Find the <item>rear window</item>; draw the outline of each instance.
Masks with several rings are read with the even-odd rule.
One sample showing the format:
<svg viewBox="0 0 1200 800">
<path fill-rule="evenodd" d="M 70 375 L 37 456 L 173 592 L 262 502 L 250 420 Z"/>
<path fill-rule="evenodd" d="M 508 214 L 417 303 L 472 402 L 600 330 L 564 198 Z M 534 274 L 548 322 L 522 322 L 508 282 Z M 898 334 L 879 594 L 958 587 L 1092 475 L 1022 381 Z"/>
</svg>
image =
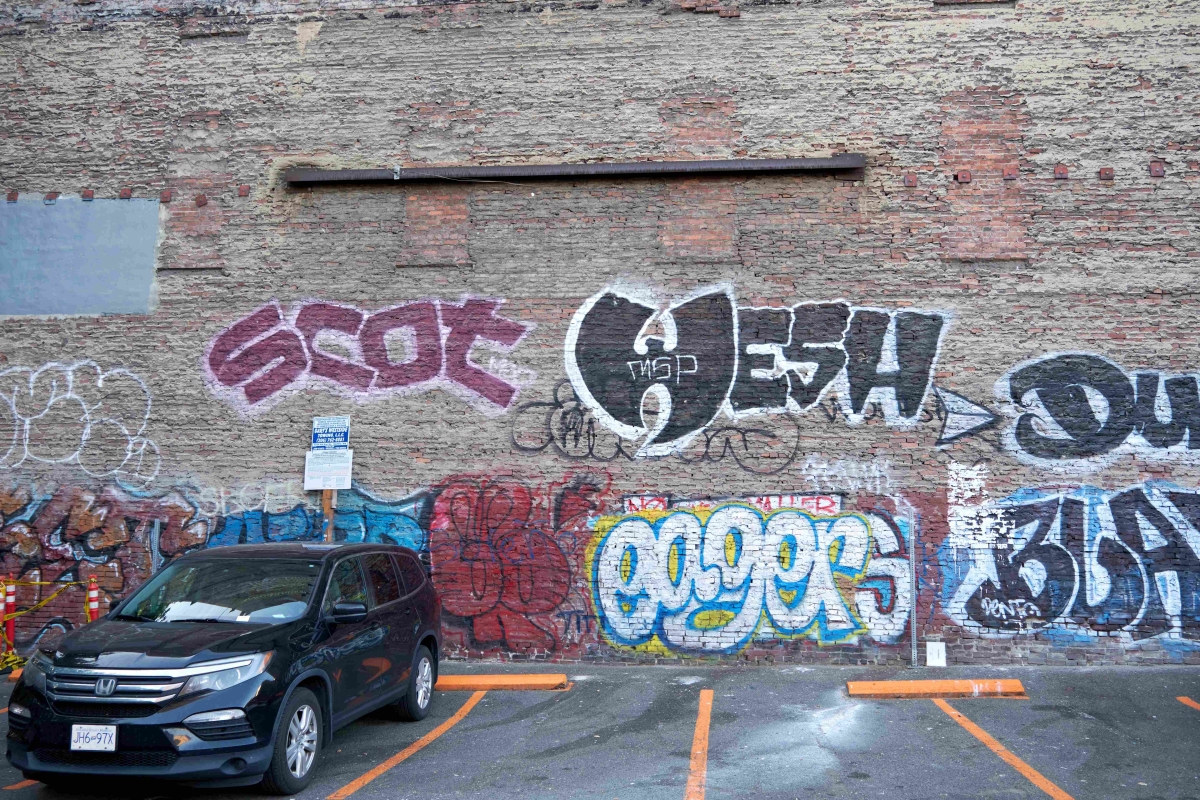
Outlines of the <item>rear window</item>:
<svg viewBox="0 0 1200 800">
<path fill-rule="evenodd" d="M 416 560 L 407 554 L 401 553 L 395 556 L 405 588 L 407 594 L 420 588 L 425 579 L 425 571 Z"/>
<path fill-rule="evenodd" d="M 296 620 L 304 614 L 321 570 L 320 561 L 266 559 L 206 559 L 176 562 L 139 589 L 123 608 L 118 618 L 165 622 L 259 623 L 277 624 Z"/>
<path fill-rule="evenodd" d="M 373 554 L 365 557 L 364 562 L 373 591 L 376 605 L 381 605 L 399 599 L 401 591 L 391 560 L 386 554 Z"/>
</svg>

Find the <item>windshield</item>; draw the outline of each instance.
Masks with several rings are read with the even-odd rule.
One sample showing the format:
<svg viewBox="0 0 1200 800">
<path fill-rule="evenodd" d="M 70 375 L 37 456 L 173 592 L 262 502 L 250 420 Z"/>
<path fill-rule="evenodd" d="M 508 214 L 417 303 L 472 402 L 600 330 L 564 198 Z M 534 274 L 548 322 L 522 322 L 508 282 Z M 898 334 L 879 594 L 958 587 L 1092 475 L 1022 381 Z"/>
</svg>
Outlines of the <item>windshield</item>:
<svg viewBox="0 0 1200 800">
<path fill-rule="evenodd" d="M 254 559 L 242 561 L 208 559 L 182 562 L 170 566 L 138 590 L 116 618 L 164 622 L 200 621 L 214 622 L 278 624 L 295 620 L 303 615 L 321 570 L 320 561 Z"/>
</svg>

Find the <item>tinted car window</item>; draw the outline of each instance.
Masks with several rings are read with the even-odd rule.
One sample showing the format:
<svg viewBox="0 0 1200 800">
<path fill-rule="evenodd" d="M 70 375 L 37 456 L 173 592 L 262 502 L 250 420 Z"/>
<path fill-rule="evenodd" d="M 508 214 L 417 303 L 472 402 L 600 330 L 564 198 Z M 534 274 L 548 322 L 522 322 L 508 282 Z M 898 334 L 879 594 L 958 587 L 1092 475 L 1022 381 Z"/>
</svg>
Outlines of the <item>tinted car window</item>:
<svg viewBox="0 0 1200 800">
<path fill-rule="evenodd" d="M 364 557 L 364 563 L 373 591 L 376 605 L 381 605 L 399 599 L 401 591 L 391 560 L 386 554 L 374 554 Z"/>
<path fill-rule="evenodd" d="M 120 617 L 169 622 L 181 622 L 191 620 L 277 624 L 294 620 L 303 615 L 320 571 L 321 563 L 312 561 L 273 559 L 240 560 L 213 559 L 181 561 L 170 566 L 138 590 L 121 612 Z"/>
<path fill-rule="evenodd" d="M 425 574 L 424 570 L 416 560 L 407 554 L 397 554 L 395 557 L 399 567 L 406 593 L 410 593 L 419 588 L 425 579 Z"/>
<path fill-rule="evenodd" d="M 338 602 L 346 602 L 367 603 L 366 586 L 356 557 L 339 562 L 335 567 L 329 585 L 323 611 L 330 612 Z"/>
</svg>

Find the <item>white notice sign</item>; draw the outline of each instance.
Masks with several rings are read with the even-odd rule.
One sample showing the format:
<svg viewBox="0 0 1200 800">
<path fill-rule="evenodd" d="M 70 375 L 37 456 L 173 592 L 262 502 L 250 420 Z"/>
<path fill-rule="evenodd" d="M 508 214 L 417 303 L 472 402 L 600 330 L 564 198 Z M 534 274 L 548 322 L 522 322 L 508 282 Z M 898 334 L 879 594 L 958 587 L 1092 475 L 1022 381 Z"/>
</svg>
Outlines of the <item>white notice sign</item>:
<svg viewBox="0 0 1200 800">
<path fill-rule="evenodd" d="M 304 483 L 304 490 L 349 489 L 351 485 L 353 450 L 316 450 L 306 452 Z"/>
</svg>

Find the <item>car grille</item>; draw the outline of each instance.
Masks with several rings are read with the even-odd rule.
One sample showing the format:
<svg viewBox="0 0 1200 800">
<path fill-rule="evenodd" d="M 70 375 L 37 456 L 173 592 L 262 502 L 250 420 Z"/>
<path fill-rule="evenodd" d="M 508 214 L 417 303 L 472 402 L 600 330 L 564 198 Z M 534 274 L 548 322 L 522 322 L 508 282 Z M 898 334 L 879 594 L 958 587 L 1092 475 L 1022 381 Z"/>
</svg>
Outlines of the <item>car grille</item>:
<svg viewBox="0 0 1200 800">
<path fill-rule="evenodd" d="M 179 668 L 90 668 L 46 665 L 37 667 L 46 673 L 46 694 L 53 704 L 85 703 L 98 705 L 144 704 L 149 710 L 141 713 L 125 714 L 120 716 L 144 716 L 154 713 L 158 706 L 173 699 L 192 676 L 252 665 L 254 656 L 246 654 Z M 98 710 L 85 716 L 116 716 L 110 713 Z"/>
<path fill-rule="evenodd" d="M 46 749 L 36 749 L 33 754 L 42 763 L 79 766 L 155 767 L 171 767 L 179 757 L 174 751 L 129 751 L 109 753 Z"/>
<path fill-rule="evenodd" d="M 140 702 L 150 704 L 162 702 L 173 698 L 187 679 L 148 672 L 131 676 L 130 671 L 106 673 L 106 670 L 91 670 L 56 667 L 47 677 L 47 693 L 52 701 L 82 700 L 86 702 L 105 703 Z M 107 695 L 99 695 L 97 684 L 102 679 L 116 682 Z"/>
<path fill-rule="evenodd" d="M 189 723 L 187 727 L 202 739 L 208 741 L 213 741 L 243 738 L 253 736 L 253 731 L 248 721 L 243 719 L 239 720 L 199 723 Z"/>
<path fill-rule="evenodd" d="M 61 716 L 111 719 L 141 717 L 149 716 L 160 710 L 157 705 L 150 703 L 102 703 L 56 700 L 53 704 L 54 711 Z"/>
</svg>

